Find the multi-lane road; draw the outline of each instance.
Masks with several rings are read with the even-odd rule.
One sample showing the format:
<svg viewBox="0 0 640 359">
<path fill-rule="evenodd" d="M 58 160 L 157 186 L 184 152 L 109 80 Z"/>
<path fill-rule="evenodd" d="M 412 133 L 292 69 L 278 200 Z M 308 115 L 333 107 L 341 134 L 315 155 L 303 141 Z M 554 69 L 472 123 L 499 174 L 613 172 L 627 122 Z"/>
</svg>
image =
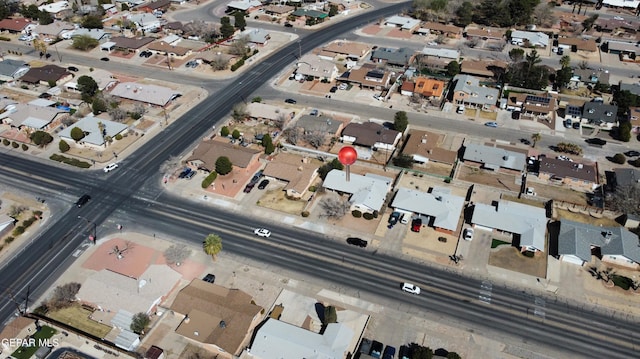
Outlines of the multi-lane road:
<svg viewBox="0 0 640 359">
<path fill-rule="evenodd" d="M 305 52 L 373 19 L 399 12 L 407 4 L 400 4 L 373 11 L 303 38 L 300 44 L 292 44 L 256 65 L 248 72 L 225 84 L 222 89 L 191 110 L 124 161 L 122 167 L 111 173 L 77 171 L 30 159 L 5 148 L 0 154 L 1 184 L 46 197 L 52 208 L 52 217 L 27 248 L 0 268 L 0 318 L 4 324 L 26 297 L 37 298 L 76 258 L 72 255 L 87 237 L 88 223 L 81 216 L 99 226 L 98 237 L 106 233 L 102 223 L 123 223 L 130 228 L 162 233 L 198 244 L 210 232 L 220 233 L 224 239 L 225 251 L 277 268 L 313 277 L 322 282 L 333 283 L 345 288 L 348 293 L 385 303 L 402 303 L 423 313 L 435 313 L 444 321 L 453 321 L 515 342 L 534 351 L 569 357 L 593 357 L 626 358 L 637 356 L 639 342 L 633 318 L 616 316 L 592 307 L 580 306 L 545 295 L 526 292 L 416 263 L 410 260 L 355 250 L 331 239 L 296 228 L 270 223 L 273 235 L 268 241 L 251 236 L 251 228 L 266 225 L 260 219 L 174 197 L 164 192 L 160 183 L 159 166 L 170 156 L 182 153 L 225 117 L 239 98 L 249 98 L 252 92 L 294 61 L 300 45 Z M 426 289 L 420 296 L 403 295 L 397 287 L 401 280 L 412 280 Z M 72 203 L 83 193 L 91 193 L 92 201 L 83 208 L 75 208 Z M 541 301 L 545 303 L 543 313 L 540 306 Z"/>
</svg>

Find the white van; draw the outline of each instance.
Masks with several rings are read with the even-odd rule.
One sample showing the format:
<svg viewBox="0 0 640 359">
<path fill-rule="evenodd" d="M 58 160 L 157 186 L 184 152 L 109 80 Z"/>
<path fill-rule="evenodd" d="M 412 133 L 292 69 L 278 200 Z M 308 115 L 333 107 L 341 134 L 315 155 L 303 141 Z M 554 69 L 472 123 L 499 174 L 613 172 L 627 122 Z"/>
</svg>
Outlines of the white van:
<svg viewBox="0 0 640 359">
<path fill-rule="evenodd" d="M 402 216 L 401 220 L 401 224 L 408 224 L 411 219 L 411 214 L 408 213 L 404 213 Z"/>
</svg>

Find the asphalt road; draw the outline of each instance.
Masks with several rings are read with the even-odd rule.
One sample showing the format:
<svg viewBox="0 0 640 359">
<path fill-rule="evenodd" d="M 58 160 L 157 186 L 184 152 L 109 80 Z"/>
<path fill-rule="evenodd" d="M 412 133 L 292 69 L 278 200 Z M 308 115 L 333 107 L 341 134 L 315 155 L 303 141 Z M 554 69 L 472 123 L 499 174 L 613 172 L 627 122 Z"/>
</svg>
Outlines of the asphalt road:
<svg viewBox="0 0 640 359">
<path fill-rule="evenodd" d="M 151 229 L 198 243 L 210 232 L 222 233 L 226 251 L 270 265 L 342 285 L 355 295 L 360 294 L 392 303 L 401 303 L 454 320 L 507 336 L 512 334 L 530 347 L 542 346 L 575 357 L 589 357 L 628 358 L 637 355 L 638 340 L 634 321 L 617 316 L 613 318 L 592 308 L 578 307 L 545 297 L 545 319 L 536 314 L 535 296 L 496 284 L 491 287 L 491 305 L 478 301 L 478 296 L 487 291 L 481 281 L 380 254 L 364 256 L 362 252 L 318 235 L 286 226 L 268 225 L 275 234 L 268 240 L 261 240 L 251 236 L 251 227 L 267 225 L 258 219 L 248 218 L 242 213 L 231 213 L 165 195 L 159 187 L 159 166 L 170 156 L 182 153 L 226 116 L 238 99 L 248 98 L 253 91 L 294 60 L 298 50 L 297 42 L 271 56 L 193 109 L 129 157 L 118 170 L 108 174 L 97 171 L 76 171 L 4 152 L 0 153 L 0 167 L 5 175 L 0 180 L 6 187 L 15 186 L 33 193 L 48 193 L 54 206 L 62 209 L 34 239 L 27 249 L 0 268 L 0 319 L 5 322 L 30 293 L 31 298 L 37 297 L 74 261 L 74 254 L 86 239 L 94 223 L 98 228 L 98 238 L 110 229 L 104 223 L 121 221 L 136 229 Z M 304 38 L 300 44 L 305 52 L 351 29 L 382 16 L 398 12 L 405 4 L 375 11 Z M 424 293 L 419 296 L 404 295 L 399 290 L 399 282 L 410 280 L 424 287 Z M 76 208 L 71 203 L 84 193 L 92 194 L 93 200 L 82 208 Z"/>
</svg>

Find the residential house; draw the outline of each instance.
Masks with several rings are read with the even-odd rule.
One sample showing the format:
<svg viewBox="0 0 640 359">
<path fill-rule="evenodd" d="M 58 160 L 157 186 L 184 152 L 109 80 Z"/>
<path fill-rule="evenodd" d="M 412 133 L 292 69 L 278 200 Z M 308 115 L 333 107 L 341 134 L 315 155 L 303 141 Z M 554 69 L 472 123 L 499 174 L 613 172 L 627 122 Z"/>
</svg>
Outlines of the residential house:
<svg viewBox="0 0 640 359">
<path fill-rule="evenodd" d="M 635 10 L 640 6 L 640 1 L 638 0 L 602 0 L 601 2 L 604 6 L 608 7 L 619 8 L 623 8 Z"/>
<path fill-rule="evenodd" d="M 114 4 L 110 4 L 101 4 L 101 6 L 104 10 L 106 15 L 109 16 L 114 15 L 118 13 L 118 9 L 116 5 Z"/>
<path fill-rule="evenodd" d="M 461 74 L 464 74 L 481 77 L 495 77 L 500 78 L 502 74 L 506 73 L 506 70 L 508 66 L 507 62 L 502 61 L 498 60 L 469 60 L 465 59 L 465 60 L 461 62 Z"/>
<path fill-rule="evenodd" d="M 178 21 L 172 21 L 174 22 L 169 22 L 162 27 L 163 31 L 167 34 L 172 34 L 183 35 L 185 30 L 184 24 L 182 22 Z"/>
<path fill-rule="evenodd" d="M 321 133 L 331 138 L 337 137 L 343 129 L 344 123 L 331 117 L 322 114 L 317 116 L 309 115 L 302 115 L 296 122 L 296 127 L 303 129 L 305 133 Z"/>
<path fill-rule="evenodd" d="M 119 83 L 111 90 L 110 94 L 119 98 L 143 103 L 160 107 L 165 107 L 172 101 L 181 95 L 180 92 L 167 87 L 155 85 L 130 82 L 122 82 L 124 83 Z"/>
<path fill-rule="evenodd" d="M 178 293 L 170 308 L 173 312 L 181 314 L 185 317 L 176 329 L 176 333 L 192 341 L 206 345 L 214 351 L 226 352 L 234 356 L 239 355 L 244 347 L 248 345 L 254 328 L 262 321 L 264 309 L 256 304 L 250 295 L 238 289 L 230 289 L 198 279 L 194 279 Z"/>
<path fill-rule="evenodd" d="M 247 29 L 240 34 L 239 38 L 244 38 L 245 36 L 249 43 L 254 44 L 261 46 L 265 46 L 271 38 L 269 31 L 263 29 L 259 29 L 256 28 L 252 29 Z"/>
<path fill-rule="evenodd" d="M 314 24 L 321 23 L 328 18 L 328 14 L 324 12 L 316 10 L 304 8 L 299 8 L 290 15 L 296 17 L 304 18 L 307 24 Z"/>
<path fill-rule="evenodd" d="M 397 28 L 403 31 L 407 31 L 411 33 L 417 31 L 420 25 L 421 21 L 407 16 L 395 15 L 385 19 L 384 26 Z"/>
<path fill-rule="evenodd" d="M 226 61 L 227 64 L 231 64 L 235 63 L 238 59 L 237 55 L 228 54 L 217 51 L 213 48 L 208 48 L 208 49 L 194 53 L 193 60 L 199 60 L 206 64 L 210 64 L 214 61 L 223 60 L 221 61 Z"/>
<path fill-rule="evenodd" d="M 628 91 L 632 94 L 638 96 L 640 96 L 640 82 L 628 83 L 624 83 L 620 82 L 619 85 L 620 91 Z"/>
<path fill-rule="evenodd" d="M 428 67 L 441 69 L 445 69 L 450 62 L 454 61 L 458 62 L 460 59 L 460 52 L 456 50 L 443 48 L 429 47 L 424 47 L 419 56 L 418 59 L 420 63 Z"/>
<path fill-rule="evenodd" d="M 153 15 L 149 13 L 139 13 L 137 14 L 131 14 L 127 16 L 127 19 L 136 25 L 136 29 L 144 34 L 147 32 L 152 32 L 156 30 L 161 28 L 162 26 L 160 19 Z"/>
<path fill-rule="evenodd" d="M 450 165 L 454 164 L 457 157 L 457 152 L 455 151 L 447 150 L 441 147 L 444 140 L 444 135 L 432 132 L 419 130 L 410 130 L 408 138 L 405 143 L 401 153 L 412 157 L 414 162 L 421 164 L 427 163 L 431 161 Z"/>
<path fill-rule="evenodd" d="M 506 32 L 505 30 L 496 28 L 474 28 L 466 27 L 464 34 L 469 40 L 504 40 Z"/>
<path fill-rule="evenodd" d="M 295 114 L 294 112 L 291 112 L 278 106 L 262 103 L 256 102 L 252 102 L 247 105 L 247 111 L 252 119 L 259 120 L 265 120 L 283 122 L 282 128 L 284 128 L 287 123 Z"/>
<path fill-rule="evenodd" d="M 618 123 L 617 116 L 618 107 L 616 105 L 606 104 L 599 102 L 585 102 L 582 113 L 582 123 L 585 123 L 599 126 L 605 128 L 610 129 Z"/>
<path fill-rule="evenodd" d="M 620 226 L 610 227 L 595 226 L 590 224 L 583 223 L 567 220 L 561 220 L 558 236 L 558 255 L 560 255 L 563 261 L 579 265 L 583 265 L 592 261 L 592 255 L 594 255 L 606 263 L 629 267 L 636 270 L 640 267 L 640 243 L 637 235 Z"/>
<path fill-rule="evenodd" d="M 13 230 L 14 226 L 17 221 L 12 217 L 4 213 L 0 215 L 0 236 L 4 236 L 11 232 Z"/>
<path fill-rule="evenodd" d="M 522 171 L 525 169 L 526 161 L 526 154 L 524 153 L 513 151 L 498 147 L 471 143 L 467 143 L 464 147 L 464 152 L 463 159 L 465 162 L 474 162 L 480 164 L 482 168 L 497 171 L 501 169 L 504 169 L 516 171 Z"/>
<path fill-rule="evenodd" d="M 48 3 L 38 6 L 38 10 L 50 13 L 54 17 L 59 19 L 63 18 L 68 15 L 72 14 L 73 10 L 69 5 L 69 1 L 57 1 L 59 2 Z"/>
<path fill-rule="evenodd" d="M 400 94 L 404 96 L 413 96 L 414 94 L 415 87 L 415 83 L 411 81 L 403 81 L 400 87 Z"/>
<path fill-rule="evenodd" d="M 352 122 L 347 125 L 342 132 L 341 142 L 348 144 L 352 144 L 368 148 L 382 150 L 393 151 L 402 137 L 402 133 L 398 131 L 389 129 L 380 124 L 374 122 L 356 123 Z"/>
<path fill-rule="evenodd" d="M 250 351 L 251 355 L 263 359 L 288 359 L 311 358 L 343 358 L 348 357 L 351 341 L 354 335 L 353 330 L 343 323 L 330 323 L 322 333 L 317 333 L 270 317 L 256 332 Z"/>
<path fill-rule="evenodd" d="M 107 41 L 111 37 L 111 33 L 106 32 L 101 29 L 94 29 L 78 28 L 73 31 L 71 38 L 82 36 L 87 36 L 101 42 Z"/>
<path fill-rule="evenodd" d="M 49 24 L 43 25 L 39 25 L 35 27 L 31 30 L 31 33 L 37 35 L 41 40 L 48 39 L 55 39 L 61 36 L 66 31 L 74 30 L 76 28 L 73 24 L 63 21 L 55 21 Z"/>
<path fill-rule="evenodd" d="M 582 87 L 589 87 L 593 88 L 597 83 L 601 83 L 606 85 L 610 85 L 610 75 L 608 71 L 603 71 L 587 69 L 580 69 L 578 68 L 573 70 L 573 75 L 571 79 L 568 87 L 574 89 Z"/>
<path fill-rule="evenodd" d="M 458 39 L 462 37 L 463 29 L 454 25 L 445 24 L 434 22 L 426 22 L 421 25 L 417 32 L 424 35 L 428 34 L 439 35 L 443 35 L 448 38 Z"/>
<path fill-rule="evenodd" d="M 108 91 L 119 82 L 117 79 L 111 72 L 101 69 L 95 69 L 91 72 L 91 76 L 97 84 L 100 91 Z M 69 81 L 64 84 L 64 88 L 70 92 L 80 92 L 78 88 L 77 82 L 73 81 Z"/>
<path fill-rule="evenodd" d="M 354 10 L 359 9 L 362 5 L 361 3 L 357 1 L 347 0 L 329 0 L 328 3 L 329 6 L 336 6 L 338 10 L 339 13 L 347 12 L 350 10 Z"/>
<path fill-rule="evenodd" d="M 597 164 L 592 164 L 572 162 L 549 157 L 542 157 L 540 161 L 538 177 L 541 179 L 564 184 L 573 189 L 588 191 L 592 191 L 597 188 L 599 184 Z"/>
<path fill-rule="evenodd" d="M 599 48 L 595 40 L 591 39 L 586 39 L 575 37 L 558 37 L 558 46 L 567 50 L 574 52 L 581 53 L 587 55 L 590 53 L 597 52 Z"/>
<path fill-rule="evenodd" d="M 640 132 L 640 107 L 632 106 L 630 106 L 628 112 L 627 119 L 630 123 L 632 127 L 631 130 L 633 135 L 634 134 L 639 134 Z"/>
<path fill-rule="evenodd" d="M 567 12 L 560 10 L 553 10 L 553 15 L 558 19 L 557 23 L 554 27 L 568 32 L 572 32 L 577 29 L 582 30 L 582 24 L 589 16 Z"/>
<path fill-rule="evenodd" d="M 158 305 L 171 294 L 180 282 L 182 275 L 167 265 L 152 264 L 137 278 L 118 273 L 109 269 L 105 269 L 92 273 L 82 284 L 77 296 L 81 302 L 89 303 L 99 308 L 103 311 L 117 313 L 120 309 L 130 313 L 154 313 Z"/>
<path fill-rule="evenodd" d="M 233 165 L 235 170 L 247 172 L 250 167 L 257 162 L 262 151 L 232 144 L 226 141 L 205 140 L 200 143 L 187 160 L 189 164 L 196 168 L 211 172 L 215 171 L 215 163 L 219 157 L 225 156 L 230 160 Z"/>
<path fill-rule="evenodd" d="M 471 76 L 458 74 L 453 79 L 454 83 L 451 98 L 452 102 L 457 105 L 463 105 L 467 107 L 477 108 L 481 108 L 485 110 L 491 110 L 495 109 L 499 94 L 499 89 L 481 86 L 478 78 Z"/>
<path fill-rule="evenodd" d="M 544 251 L 546 243 L 546 233 L 547 221 L 545 208 L 532 206 L 520 203 L 503 200 L 500 200 L 491 205 L 477 203 L 473 205 L 473 213 L 471 221 L 474 228 L 498 233 L 511 235 L 513 240 L 512 244 L 524 251 Z"/>
<path fill-rule="evenodd" d="M 557 95 L 547 93 L 539 95 L 534 95 L 523 93 L 518 93 L 508 97 L 508 108 L 517 110 L 521 112 L 521 118 L 526 119 L 541 120 L 545 120 L 548 122 L 555 118 L 555 113 L 558 107 L 558 100 Z"/>
<path fill-rule="evenodd" d="M 56 126 L 64 118 L 68 117 L 68 112 L 52 107 L 43 107 L 31 104 L 18 103 L 14 105 L 9 105 L 5 107 L 4 112 L 0 113 L 0 119 L 1 123 L 9 125 L 14 128 L 20 129 L 39 130 L 46 131 Z"/>
<path fill-rule="evenodd" d="M 294 6 L 278 4 L 277 5 L 271 4 L 270 4 L 263 7 L 264 11 L 265 14 L 272 15 L 280 16 L 292 13 L 296 8 Z"/>
<path fill-rule="evenodd" d="M 0 31 L 5 31 L 12 34 L 26 33 L 35 26 L 29 19 L 25 18 L 8 18 L 0 20 Z"/>
<path fill-rule="evenodd" d="M 287 183 L 283 189 L 288 197 L 296 198 L 300 198 L 305 194 L 309 187 L 318 176 L 317 165 L 314 165 L 308 158 L 286 153 L 280 153 L 271 160 L 266 166 L 263 171 L 264 176 L 276 179 Z"/>
<path fill-rule="evenodd" d="M 182 60 L 191 55 L 192 53 L 192 49 L 167 43 L 163 41 L 158 41 L 152 43 L 148 45 L 147 50 L 151 51 L 159 55 L 163 55 L 168 56 L 171 58 Z"/>
<path fill-rule="evenodd" d="M 46 66 L 30 68 L 19 80 L 25 83 L 45 85 L 46 86 L 50 86 L 53 82 L 57 85 L 73 79 L 73 75 L 65 68 L 55 65 L 44 65 Z"/>
<path fill-rule="evenodd" d="M 321 57 L 325 57 L 330 60 L 343 59 L 358 61 L 366 57 L 369 54 L 371 46 L 367 44 L 349 41 L 339 40 L 331 43 L 321 48 L 319 55 Z"/>
<path fill-rule="evenodd" d="M 613 41 L 607 41 L 607 49 L 608 53 L 622 55 L 631 56 L 634 58 L 640 53 L 640 49 L 636 45 L 635 41 L 631 42 Z M 635 35 L 633 39 L 635 40 Z"/>
<path fill-rule="evenodd" d="M 261 7 L 262 5 L 261 1 L 257 0 L 239 0 L 237 1 L 230 1 L 227 5 L 227 9 L 232 11 L 235 10 L 243 11 L 247 13 L 254 11 Z"/>
<path fill-rule="evenodd" d="M 71 126 L 66 127 L 58 133 L 59 137 L 70 144 L 76 144 L 76 142 L 71 136 L 71 130 L 76 127 L 81 129 L 85 135 L 82 139 L 77 142 L 78 145 L 98 149 L 105 149 L 108 144 L 107 140 L 125 132 L 128 128 L 128 125 L 116 122 L 91 116 L 88 116 L 83 118 Z"/>
<path fill-rule="evenodd" d="M 318 80 L 323 80 L 334 81 L 338 75 L 338 71 L 337 67 L 333 61 L 327 60 L 319 57 L 313 54 L 305 54 L 297 63 L 295 73 L 307 77 L 311 77 Z"/>
<path fill-rule="evenodd" d="M 542 32 L 534 32 L 528 31 L 512 30 L 511 35 L 511 40 L 512 44 L 521 44 L 532 47 L 537 47 L 546 48 L 549 44 L 549 36 Z"/>
<path fill-rule="evenodd" d="M 113 43 L 113 47 L 118 49 L 125 50 L 136 51 L 154 41 L 156 39 L 152 37 L 131 37 L 117 36 L 110 39 L 109 43 Z M 102 44 L 107 45 L 108 43 Z"/>
<path fill-rule="evenodd" d="M 0 81 L 5 82 L 10 82 L 18 79 L 25 75 L 30 69 L 30 66 L 23 61 L 19 60 L 5 59 L 0 62 Z"/>
<path fill-rule="evenodd" d="M 144 0 L 115 0 L 112 2 L 121 4 L 126 4 L 130 9 L 134 8 L 139 5 L 143 4 L 146 1 Z"/>
<path fill-rule="evenodd" d="M 394 209 L 404 213 L 417 214 L 428 218 L 428 225 L 437 231 L 449 234 L 456 233 L 465 201 L 465 198 L 451 194 L 449 189 L 445 188 L 436 187 L 427 192 L 403 188 L 399 188 L 391 204 Z"/>
<path fill-rule="evenodd" d="M 24 338 L 29 337 L 37 332 L 36 320 L 25 316 L 18 316 L 16 317 L 12 317 L 0 333 L 0 350 L 11 352 L 16 349 L 11 342 L 12 339 Z"/>
<path fill-rule="evenodd" d="M 615 176 L 614 178 L 614 183 L 611 183 L 612 190 L 614 190 L 621 187 L 634 186 L 640 185 L 640 170 L 632 168 L 615 168 L 614 171 Z"/>
<path fill-rule="evenodd" d="M 412 49 L 406 47 L 397 49 L 393 48 L 388 48 L 380 47 L 372 51 L 371 62 L 385 64 L 392 66 L 401 67 L 405 67 L 412 63 L 414 57 L 415 51 Z"/>
<path fill-rule="evenodd" d="M 153 0 L 137 6 L 136 5 L 135 10 L 147 13 L 153 13 L 159 11 L 166 12 L 171 5 L 172 1 L 170 0 Z"/>
<path fill-rule="evenodd" d="M 368 63 L 364 63 L 361 67 L 352 69 L 338 78 L 338 80 L 358 85 L 363 89 L 378 90 L 383 90 L 389 88 L 390 76 L 390 72 L 388 71 L 379 69 L 374 64 Z"/>
<path fill-rule="evenodd" d="M 368 213 L 379 212 L 384 204 L 387 195 L 391 189 L 394 179 L 369 173 L 362 175 L 350 173 L 348 179 L 346 172 L 341 170 L 333 169 L 327 175 L 323 183 L 323 187 L 327 190 L 335 191 L 341 194 L 349 194 L 350 209 L 359 211 L 363 213 Z"/>
<path fill-rule="evenodd" d="M 446 86 L 445 82 L 440 80 L 419 76 L 413 80 L 415 84 L 414 86 L 413 93 L 420 96 L 425 98 L 430 99 L 440 100 L 444 93 Z"/>
</svg>

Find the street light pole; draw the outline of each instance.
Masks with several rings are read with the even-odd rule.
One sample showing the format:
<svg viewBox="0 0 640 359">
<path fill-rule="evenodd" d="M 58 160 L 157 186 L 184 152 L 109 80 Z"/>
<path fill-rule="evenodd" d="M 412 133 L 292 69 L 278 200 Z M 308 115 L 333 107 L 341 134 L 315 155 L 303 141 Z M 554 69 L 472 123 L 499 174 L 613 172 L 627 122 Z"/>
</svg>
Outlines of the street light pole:
<svg viewBox="0 0 640 359">
<path fill-rule="evenodd" d="M 77 218 L 85 220 L 88 224 L 92 224 L 93 226 L 93 233 L 90 237 L 90 240 L 93 242 L 94 246 L 97 240 L 97 224 L 94 222 L 82 216 L 78 215 Z"/>
</svg>

